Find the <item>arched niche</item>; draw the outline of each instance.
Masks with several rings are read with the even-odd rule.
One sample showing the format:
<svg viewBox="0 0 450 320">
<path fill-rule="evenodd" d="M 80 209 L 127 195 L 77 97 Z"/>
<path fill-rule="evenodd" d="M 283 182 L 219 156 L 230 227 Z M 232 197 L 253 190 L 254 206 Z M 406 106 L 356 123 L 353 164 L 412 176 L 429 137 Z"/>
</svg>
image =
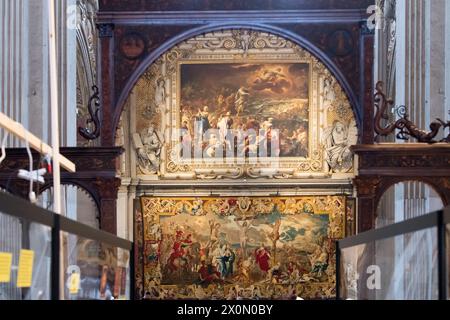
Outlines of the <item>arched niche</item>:
<svg viewBox="0 0 450 320">
<path fill-rule="evenodd" d="M 443 209 L 445 205 L 443 197 L 436 191 L 435 187 L 425 182 L 419 181 L 408 180 L 395 183 L 388 188 L 379 199 L 377 206 L 375 225 L 378 228 L 413 218 Z"/>
<path fill-rule="evenodd" d="M 113 130 L 116 131 L 119 126 L 120 119 L 128 98 L 139 79 L 145 73 L 146 69 L 164 54 L 180 43 L 187 41 L 203 34 L 219 32 L 223 30 L 247 30 L 256 32 L 267 33 L 280 37 L 298 45 L 308 51 L 321 61 L 333 74 L 342 86 L 352 105 L 358 126 L 362 127 L 362 112 L 357 98 L 346 78 L 340 70 L 328 55 L 308 40 L 301 36 L 288 30 L 271 25 L 266 25 L 250 21 L 246 22 L 219 23 L 195 28 L 184 32 L 164 43 L 159 47 L 152 51 L 149 55 L 136 69 L 121 92 L 119 97 L 115 105 L 115 111 L 113 119 Z M 125 55 L 133 58 L 136 52 L 142 52 L 142 46 L 139 39 L 135 33 L 131 33 L 127 36 L 131 42 L 135 44 L 135 51 Z M 129 43 L 127 37 L 122 38 L 123 43 Z M 122 54 L 124 53 L 123 47 L 121 48 Z"/>
<path fill-rule="evenodd" d="M 116 134 L 116 145 L 126 146 L 127 152 L 122 158 L 120 169 L 122 177 L 138 178 L 142 180 L 206 180 L 273 179 L 350 178 L 354 176 L 353 157 L 349 148 L 357 142 L 358 132 L 355 115 L 347 95 L 332 71 L 308 51 L 297 44 L 275 34 L 247 29 L 228 29 L 200 35 L 184 41 L 166 52 L 152 64 L 146 70 L 136 83 L 126 101 Z M 251 163 L 245 159 L 241 162 L 236 160 L 238 147 L 227 147 L 224 131 L 269 128 L 279 127 L 279 147 L 276 168 L 272 161 Z M 217 148 L 208 154 L 208 147 L 214 145 L 210 132 L 203 140 L 195 140 L 195 133 L 199 131 L 194 120 L 208 117 L 208 127 L 216 132 L 215 136 L 224 149 L 233 149 L 232 156 L 223 161 L 216 156 L 227 152 Z M 190 159 L 183 157 L 187 152 L 180 152 L 187 142 L 190 146 Z M 195 148 L 202 144 L 200 156 L 195 156 Z M 205 155 L 212 155 L 213 160 L 205 161 Z M 189 132 L 187 140 L 180 131 Z"/>
<path fill-rule="evenodd" d="M 100 213 L 97 205 L 91 194 L 87 191 L 79 186 L 71 184 L 62 184 L 61 189 L 62 210 L 61 214 L 67 217 L 94 228 L 99 229 L 100 227 Z M 38 201 L 39 205 L 48 210 L 52 211 L 53 207 L 53 187 L 48 187 L 38 197 Z"/>
<path fill-rule="evenodd" d="M 389 270 L 386 278 L 382 280 L 382 287 L 387 289 L 376 291 L 374 298 L 383 299 L 428 300 L 437 299 L 437 273 L 435 255 L 438 246 L 437 241 L 437 228 L 428 228 L 375 242 L 369 255 L 373 257 L 371 263 L 377 265 L 383 270 Z M 375 228 L 381 228 L 410 219 L 416 218 L 444 208 L 444 199 L 436 190 L 435 186 L 424 181 L 410 179 L 390 184 L 378 201 L 375 218 Z"/>
</svg>

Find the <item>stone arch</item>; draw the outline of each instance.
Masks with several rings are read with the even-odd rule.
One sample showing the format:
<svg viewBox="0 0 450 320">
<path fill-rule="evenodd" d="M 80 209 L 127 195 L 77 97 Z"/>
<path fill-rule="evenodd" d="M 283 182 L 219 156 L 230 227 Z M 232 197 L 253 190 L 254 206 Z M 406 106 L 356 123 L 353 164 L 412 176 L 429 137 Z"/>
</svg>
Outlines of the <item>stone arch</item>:
<svg viewBox="0 0 450 320">
<path fill-rule="evenodd" d="M 172 174 L 172 178 L 176 178 L 177 169 L 171 170 L 171 155 L 175 147 L 174 141 L 179 141 L 179 137 L 175 137 L 175 123 L 180 120 L 178 130 L 184 121 L 173 118 L 185 113 L 182 99 L 181 78 L 181 66 L 198 64 L 218 66 L 239 64 L 256 66 L 264 70 L 282 67 L 287 75 L 295 74 L 289 68 L 304 65 L 305 69 L 303 73 L 307 89 L 301 97 L 295 94 L 290 98 L 278 97 L 277 102 L 290 100 L 275 107 L 286 115 L 288 109 L 298 115 L 305 113 L 293 129 L 298 129 L 303 125 L 299 122 L 306 122 L 307 140 L 304 154 L 285 152 L 283 156 L 287 158 L 281 169 L 273 174 L 263 172 L 259 174 L 258 168 L 251 172 L 232 172 L 223 166 L 216 172 L 204 172 L 204 168 L 192 167 L 181 172 L 191 172 L 183 176 L 187 179 L 195 178 L 210 179 L 214 176 L 236 179 L 245 175 L 252 178 L 261 177 L 271 177 L 286 178 L 286 173 L 289 177 L 306 178 L 307 171 L 323 178 L 329 177 L 326 167 L 330 166 L 330 171 L 342 173 L 351 173 L 353 168 L 353 159 L 350 152 L 346 152 L 346 169 L 339 168 L 336 159 L 338 151 L 334 157 L 329 155 L 331 143 L 326 152 L 324 145 L 328 145 L 324 140 L 336 131 L 350 131 L 348 143 L 352 145 L 358 143 L 358 122 L 354 109 L 344 88 L 333 72 L 324 63 L 308 50 L 283 36 L 253 29 L 236 29 L 232 28 L 205 33 L 189 39 L 164 52 L 158 59 L 153 61 L 135 83 L 124 105 L 129 104 L 129 108 L 134 115 L 134 123 L 128 125 L 129 139 L 123 139 L 122 125 L 118 125 L 116 132 L 116 143 L 125 145 L 125 141 L 135 142 L 141 132 L 150 125 L 158 129 L 165 138 L 164 151 L 160 153 L 166 156 L 163 160 L 168 164 L 166 173 Z M 297 130 L 285 130 L 284 121 L 292 121 L 291 117 L 281 117 L 278 122 L 284 131 L 284 142 Z M 157 103 L 159 82 L 163 82 L 164 105 Z M 224 87 L 232 87 L 232 93 L 236 93 L 239 89 L 232 85 L 226 84 L 216 90 L 217 98 Z M 260 124 L 274 116 L 279 116 L 274 110 L 270 115 L 264 115 L 265 119 L 258 119 Z M 219 126 L 218 121 L 223 108 L 217 106 L 215 127 Z M 196 108 L 204 107 L 194 104 L 188 120 L 192 120 Z M 297 80 L 289 83 L 298 93 L 303 86 L 296 86 Z M 239 117 L 239 112 L 230 110 L 233 117 Z M 234 74 L 234 69 L 229 69 L 227 74 Z M 297 163 L 294 158 L 306 158 Z M 208 99 L 210 104 L 216 104 L 215 100 Z M 154 174 L 143 171 L 143 175 Z M 224 96 L 230 98 L 230 91 Z M 246 79 L 245 84 L 253 83 Z"/>
<path fill-rule="evenodd" d="M 271 33 L 292 42 L 308 51 L 327 67 L 343 89 L 349 100 L 352 107 L 359 130 L 362 131 L 362 114 L 360 105 L 356 96 L 347 80 L 335 63 L 321 50 L 309 41 L 303 37 L 290 31 L 278 27 L 257 23 L 235 23 L 231 24 L 227 23 L 216 24 L 195 28 L 182 33 L 166 42 L 153 51 L 138 67 L 133 73 L 127 82 L 115 104 L 113 120 L 113 134 L 117 131 L 121 116 L 124 110 L 127 101 L 134 87 L 141 77 L 152 64 L 172 48 L 187 40 L 206 33 L 229 29 L 245 29 Z"/>
</svg>

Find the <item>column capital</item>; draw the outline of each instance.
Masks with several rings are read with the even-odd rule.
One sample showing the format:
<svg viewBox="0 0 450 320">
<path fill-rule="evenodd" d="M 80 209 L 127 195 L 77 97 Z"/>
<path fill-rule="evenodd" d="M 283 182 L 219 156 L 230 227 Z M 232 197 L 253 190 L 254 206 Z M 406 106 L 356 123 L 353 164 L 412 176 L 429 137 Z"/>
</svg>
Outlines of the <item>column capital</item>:
<svg viewBox="0 0 450 320">
<path fill-rule="evenodd" d="M 369 25 L 369 24 L 368 20 L 364 20 L 360 21 L 360 27 L 361 35 L 366 36 L 374 36 L 375 34 L 375 27 L 371 28 Z"/>
<path fill-rule="evenodd" d="M 109 38 L 113 37 L 113 33 L 115 25 L 111 23 L 98 23 L 100 24 L 96 24 L 97 28 L 99 31 L 99 38 Z"/>
</svg>

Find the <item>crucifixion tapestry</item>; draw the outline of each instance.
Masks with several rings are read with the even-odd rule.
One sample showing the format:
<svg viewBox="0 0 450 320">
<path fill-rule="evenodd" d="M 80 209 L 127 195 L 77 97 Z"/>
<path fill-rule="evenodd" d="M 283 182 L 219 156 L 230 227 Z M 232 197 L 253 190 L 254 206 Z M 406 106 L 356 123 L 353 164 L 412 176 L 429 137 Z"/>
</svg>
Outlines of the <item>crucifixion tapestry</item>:
<svg viewBox="0 0 450 320">
<path fill-rule="evenodd" d="M 269 298 L 274 299 L 288 299 L 293 295 L 299 295 L 305 298 L 332 298 L 335 293 L 335 240 L 345 237 L 346 220 L 346 198 L 342 196 L 317 196 L 313 197 L 237 197 L 163 198 L 145 197 L 141 198 L 143 217 L 143 260 L 144 286 L 154 299 L 234 299 L 238 297 L 249 299 Z"/>
</svg>

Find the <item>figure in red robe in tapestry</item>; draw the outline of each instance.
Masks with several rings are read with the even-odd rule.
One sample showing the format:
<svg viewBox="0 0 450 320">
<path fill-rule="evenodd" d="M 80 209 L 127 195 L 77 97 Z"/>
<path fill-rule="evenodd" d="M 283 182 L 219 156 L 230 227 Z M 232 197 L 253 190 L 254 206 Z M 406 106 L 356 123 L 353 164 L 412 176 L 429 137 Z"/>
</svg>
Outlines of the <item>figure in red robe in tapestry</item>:
<svg viewBox="0 0 450 320">
<path fill-rule="evenodd" d="M 176 237 L 172 247 L 172 251 L 168 260 L 167 266 L 171 272 L 176 271 L 180 266 L 184 266 L 188 265 L 186 254 L 187 252 L 186 248 L 192 244 L 191 235 L 190 233 L 186 238 L 183 239 L 184 234 L 183 231 L 178 230 L 176 233 Z M 178 263 L 175 262 L 178 261 Z"/>
<path fill-rule="evenodd" d="M 270 257 L 270 252 L 263 246 L 260 247 L 260 248 L 255 251 L 255 259 L 258 265 L 261 270 L 262 271 L 266 273 L 269 271 L 270 267 L 270 263 L 269 263 L 271 256 Z"/>
<path fill-rule="evenodd" d="M 198 270 L 200 283 L 203 285 L 208 285 L 215 282 L 219 283 L 223 283 L 220 272 L 218 272 L 215 266 L 214 267 L 211 261 L 210 262 L 209 260 L 207 264 L 204 260 L 202 260 L 200 269 Z"/>
</svg>

